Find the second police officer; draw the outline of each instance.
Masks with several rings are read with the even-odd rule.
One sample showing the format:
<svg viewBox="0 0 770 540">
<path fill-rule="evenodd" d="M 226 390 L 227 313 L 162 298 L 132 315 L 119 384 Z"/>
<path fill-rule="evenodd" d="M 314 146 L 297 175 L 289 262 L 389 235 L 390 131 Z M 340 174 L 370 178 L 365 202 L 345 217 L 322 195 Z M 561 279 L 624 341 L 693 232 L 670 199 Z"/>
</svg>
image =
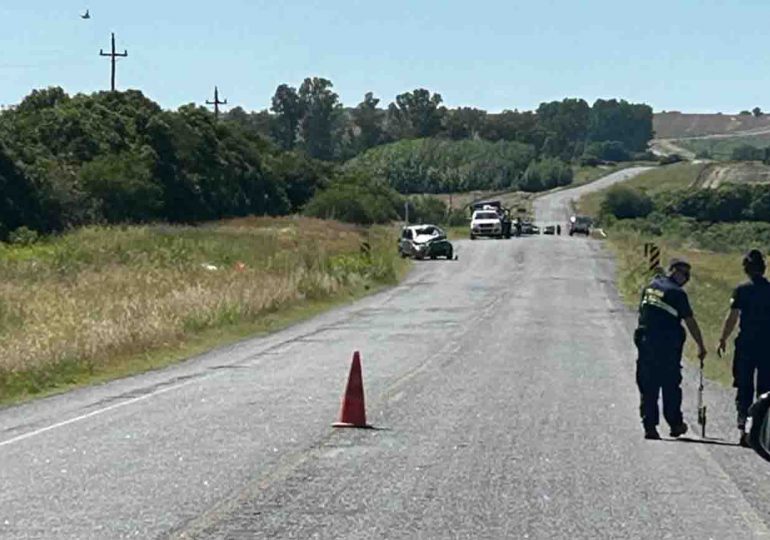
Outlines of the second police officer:
<svg viewBox="0 0 770 540">
<path fill-rule="evenodd" d="M 736 389 L 737 426 L 740 433 L 739 441 L 742 446 L 749 446 L 745 430 L 749 408 L 755 397 L 770 391 L 770 359 L 768 355 L 770 348 L 770 283 L 764 276 L 766 265 L 763 255 L 757 250 L 752 250 L 745 255 L 742 264 L 749 281 L 738 286 L 732 294 L 730 309 L 724 322 L 717 350 L 720 356 L 725 352 L 727 340 L 740 320 L 739 333 L 735 341 L 735 352 L 733 360 L 733 385 Z"/>
</svg>

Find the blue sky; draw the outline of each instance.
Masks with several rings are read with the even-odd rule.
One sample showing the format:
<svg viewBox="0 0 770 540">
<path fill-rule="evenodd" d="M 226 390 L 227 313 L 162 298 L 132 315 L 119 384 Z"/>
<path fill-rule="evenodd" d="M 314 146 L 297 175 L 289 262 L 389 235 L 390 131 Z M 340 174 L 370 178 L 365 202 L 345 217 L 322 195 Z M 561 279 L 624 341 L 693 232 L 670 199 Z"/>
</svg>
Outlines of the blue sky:
<svg viewBox="0 0 770 540">
<path fill-rule="evenodd" d="M 656 111 L 733 112 L 758 106 L 770 111 L 770 39 L 770 2 L 757 0 L 696 0 L 631 2 L 600 0 L 477 0 L 473 1 L 397 0 L 378 2 L 351 0 L 221 0 L 214 2 L 71 0 L 4 0 L 0 6 L 0 104 L 14 104 L 33 89 L 58 84 L 71 93 L 106 89 L 109 84 L 109 61 L 98 56 L 99 48 L 108 49 L 110 32 L 116 31 L 118 49 L 128 49 L 129 57 L 118 65 L 118 88 L 138 88 L 167 109 L 210 98 L 216 83 L 222 97 L 249 110 L 267 108 L 276 86 L 284 81 L 297 87 L 305 76 L 319 75 L 331 79 L 344 104 L 353 106 L 370 90 L 386 104 L 397 94 L 420 86 L 441 93 L 447 106 L 474 106 L 492 111 L 536 108 L 541 101 L 579 96 L 591 102 L 598 97 L 618 97 L 651 104 Z M 93 18 L 84 22 L 78 14 L 89 7 Z"/>
</svg>

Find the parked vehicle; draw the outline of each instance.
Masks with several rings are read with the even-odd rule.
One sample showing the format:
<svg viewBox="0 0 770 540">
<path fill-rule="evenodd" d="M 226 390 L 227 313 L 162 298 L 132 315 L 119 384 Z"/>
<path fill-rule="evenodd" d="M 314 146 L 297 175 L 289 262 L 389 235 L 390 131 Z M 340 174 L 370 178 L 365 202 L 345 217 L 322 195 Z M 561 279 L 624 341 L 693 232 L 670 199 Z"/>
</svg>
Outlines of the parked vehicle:
<svg viewBox="0 0 770 540">
<path fill-rule="evenodd" d="M 509 210 L 503 207 L 501 201 L 497 200 L 489 200 L 487 201 L 479 201 L 472 204 L 471 208 L 473 212 L 470 235 L 471 239 L 475 239 L 476 236 L 492 236 L 510 238 L 512 233 L 512 222 Z M 489 227 L 483 226 L 478 227 L 479 233 L 474 232 L 473 225 L 474 218 L 478 212 L 491 212 L 496 213 L 496 218 L 489 219 L 496 219 L 499 223 L 499 232 L 488 233 Z"/>
<path fill-rule="evenodd" d="M 585 216 L 571 216 L 569 223 L 569 235 L 572 236 L 575 234 L 583 234 L 587 236 L 590 234 L 590 230 L 592 223 L 591 217 Z"/>
<path fill-rule="evenodd" d="M 453 246 L 446 237 L 446 233 L 440 228 L 434 225 L 416 225 L 403 227 L 398 243 L 398 252 L 403 258 L 410 257 L 421 260 L 427 257 L 433 259 L 440 257 L 446 257 L 447 260 L 452 260 L 454 256 Z"/>
<path fill-rule="evenodd" d="M 540 234 L 540 230 L 539 227 L 529 220 L 522 220 L 522 234 Z"/>
<path fill-rule="evenodd" d="M 473 240 L 480 236 L 503 237 L 503 232 L 501 217 L 493 210 L 478 210 L 473 213 L 470 224 L 470 239 Z"/>
<path fill-rule="evenodd" d="M 556 233 L 556 226 L 554 225 L 546 225 L 543 231 L 543 234 L 550 235 L 555 235 Z"/>
</svg>

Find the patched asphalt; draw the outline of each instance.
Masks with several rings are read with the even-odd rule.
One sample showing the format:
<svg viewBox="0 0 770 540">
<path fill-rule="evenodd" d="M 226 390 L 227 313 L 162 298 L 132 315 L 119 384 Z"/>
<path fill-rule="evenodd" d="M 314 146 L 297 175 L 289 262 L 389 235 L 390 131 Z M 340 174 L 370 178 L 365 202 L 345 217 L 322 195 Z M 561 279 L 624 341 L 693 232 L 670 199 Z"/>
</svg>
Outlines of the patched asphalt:
<svg viewBox="0 0 770 540">
<path fill-rule="evenodd" d="M 403 285 L 274 335 L 223 348 L 174 367 L 0 411 L 0 538 L 492 538 L 769 538 L 770 466 L 749 450 L 735 447 L 731 391 L 711 384 L 707 390 L 710 435 L 724 440 L 646 441 L 642 438 L 634 379 L 633 314 L 622 305 L 613 286 L 613 263 L 599 241 L 566 236 L 567 201 L 578 194 L 636 174 L 632 169 L 578 189 L 553 193 L 535 203 L 540 224 L 562 222 L 563 235 L 457 242 L 458 261 L 421 261 Z M 370 430 L 333 430 L 353 350 L 361 350 Z M 685 384 L 686 417 L 695 428 L 695 371 L 687 370 Z"/>
</svg>

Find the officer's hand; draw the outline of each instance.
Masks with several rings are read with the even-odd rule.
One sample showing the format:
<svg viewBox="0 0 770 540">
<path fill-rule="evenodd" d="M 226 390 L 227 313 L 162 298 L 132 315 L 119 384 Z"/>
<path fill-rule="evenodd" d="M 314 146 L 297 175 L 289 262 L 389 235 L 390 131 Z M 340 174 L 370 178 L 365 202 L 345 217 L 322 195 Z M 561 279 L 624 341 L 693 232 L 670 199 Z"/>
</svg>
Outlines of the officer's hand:
<svg viewBox="0 0 770 540">
<path fill-rule="evenodd" d="M 703 361 L 706 356 L 707 356 L 707 352 L 705 348 L 701 347 L 700 346 L 698 353 L 698 357 L 700 361 Z"/>
<path fill-rule="evenodd" d="M 724 354 L 726 350 L 726 343 L 724 339 L 720 339 L 718 344 L 717 351 L 718 356 L 721 358 Z"/>
</svg>

